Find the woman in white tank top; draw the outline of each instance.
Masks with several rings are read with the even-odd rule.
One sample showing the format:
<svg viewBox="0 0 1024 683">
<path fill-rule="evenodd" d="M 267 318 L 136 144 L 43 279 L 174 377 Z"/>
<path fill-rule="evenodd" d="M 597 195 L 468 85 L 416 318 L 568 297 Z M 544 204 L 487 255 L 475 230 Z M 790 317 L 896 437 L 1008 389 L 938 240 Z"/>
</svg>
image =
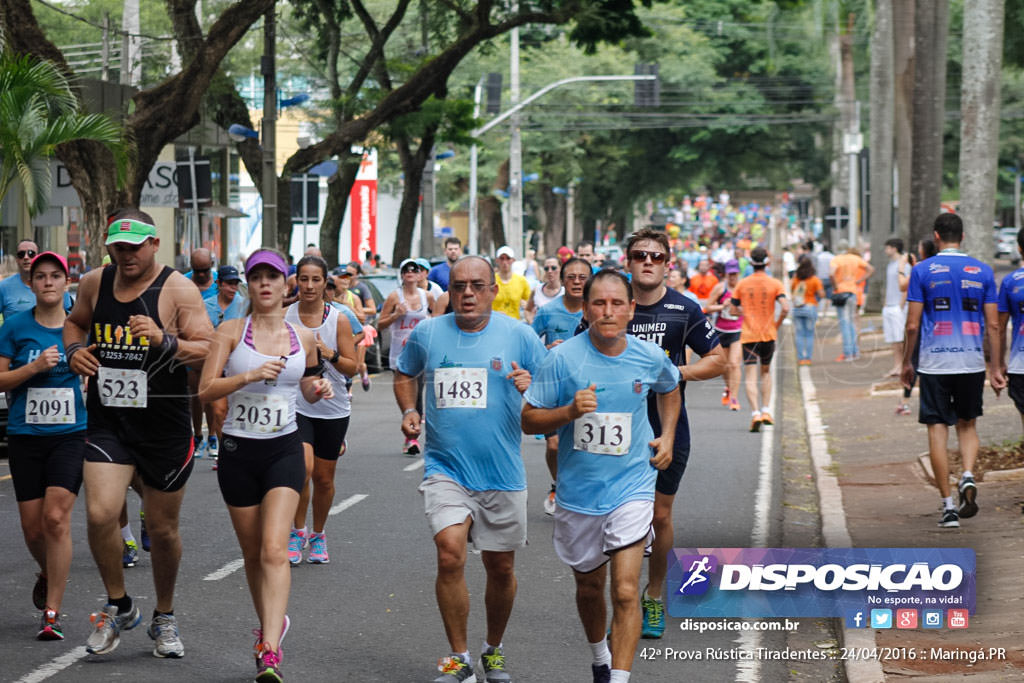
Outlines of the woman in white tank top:
<svg viewBox="0 0 1024 683">
<path fill-rule="evenodd" d="M 321 377 L 314 335 L 303 327 L 285 323 L 282 302 L 285 296 L 287 267 L 284 257 L 276 250 L 262 249 L 253 253 L 245 263 L 252 313 L 245 318 L 224 322 L 217 330 L 200 379 L 200 400 L 207 402 L 228 396 L 229 413 L 223 429 L 224 436 L 217 477 L 242 551 L 247 581 L 261 623 L 256 644 L 257 677 L 280 677 L 280 643 L 288 623 L 286 613 L 290 584 L 290 571 L 287 561 L 288 533 L 305 474 L 301 444 L 298 439 L 295 412 L 297 396 L 313 403 L 334 398 L 330 381 Z"/>
<path fill-rule="evenodd" d="M 327 263 L 319 256 L 305 256 L 297 262 L 298 301 L 290 306 L 285 313 L 285 321 L 305 328 L 314 334 L 323 363 L 324 377 L 339 389 L 332 398 L 310 403 L 300 396 L 297 400 L 297 424 L 304 451 L 306 473 L 288 544 L 289 562 L 293 565 L 301 563 L 303 546 L 309 546 L 308 562 L 315 564 L 327 564 L 329 560 L 324 529 L 335 492 L 334 483 L 337 461 L 342 451 L 351 412 L 350 400 L 347 392 L 340 390 L 357 371 L 357 359 L 351 325 L 347 318 L 325 300 L 328 271 Z M 309 480 L 313 481 L 312 501 L 313 507 L 312 533 L 308 533 L 305 522 L 310 501 Z"/>
</svg>

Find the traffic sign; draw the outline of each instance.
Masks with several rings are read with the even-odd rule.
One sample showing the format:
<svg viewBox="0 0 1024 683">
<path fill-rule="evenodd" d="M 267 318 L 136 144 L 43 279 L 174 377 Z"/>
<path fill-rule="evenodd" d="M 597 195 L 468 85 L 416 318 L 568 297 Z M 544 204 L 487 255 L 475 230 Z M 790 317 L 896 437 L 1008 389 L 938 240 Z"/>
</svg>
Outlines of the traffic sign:
<svg viewBox="0 0 1024 683">
<path fill-rule="evenodd" d="M 847 226 L 849 219 L 849 212 L 847 208 L 842 206 L 829 207 L 824 218 L 829 228 L 837 230 L 842 230 Z"/>
</svg>

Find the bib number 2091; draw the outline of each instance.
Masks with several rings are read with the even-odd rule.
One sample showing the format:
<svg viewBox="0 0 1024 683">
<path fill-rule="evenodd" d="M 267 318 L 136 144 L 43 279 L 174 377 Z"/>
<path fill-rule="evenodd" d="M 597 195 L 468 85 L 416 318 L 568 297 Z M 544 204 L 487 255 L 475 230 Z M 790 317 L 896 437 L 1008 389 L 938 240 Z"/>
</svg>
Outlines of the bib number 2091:
<svg viewBox="0 0 1024 683">
<path fill-rule="evenodd" d="M 27 424 L 70 424 L 76 422 L 76 411 L 74 393 L 72 388 L 30 388 L 27 394 L 25 420 Z"/>
</svg>

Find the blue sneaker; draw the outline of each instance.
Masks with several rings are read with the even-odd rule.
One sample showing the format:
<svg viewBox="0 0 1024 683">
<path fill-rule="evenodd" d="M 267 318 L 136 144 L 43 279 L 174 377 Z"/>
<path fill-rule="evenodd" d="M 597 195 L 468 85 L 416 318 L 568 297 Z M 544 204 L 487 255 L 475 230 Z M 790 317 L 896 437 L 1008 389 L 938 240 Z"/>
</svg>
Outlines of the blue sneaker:
<svg viewBox="0 0 1024 683">
<path fill-rule="evenodd" d="M 197 459 L 201 459 L 205 456 L 207 447 L 205 441 L 200 437 L 194 437 L 194 446 L 193 457 Z"/>
<path fill-rule="evenodd" d="M 128 568 L 135 567 L 138 560 L 138 544 L 133 540 L 129 541 L 124 541 L 123 558 L 123 567 Z"/>
<path fill-rule="evenodd" d="M 610 666 L 606 664 L 601 665 L 592 664 L 593 683 L 610 683 L 611 675 Z"/>
<path fill-rule="evenodd" d="M 643 615 L 641 637 L 647 639 L 657 639 L 662 637 L 665 628 L 664 601 L 653 599 L 647 596 L 645 592 L 641 599 Z"/>
<path fill-rule="evenodd" d="M 209 456 L 210 457 L 216 459 L 219 455 L 219 441 L 215 435 L 210 435 L 207 441 L 207 446 L 206 450 Z"/>
</svg>

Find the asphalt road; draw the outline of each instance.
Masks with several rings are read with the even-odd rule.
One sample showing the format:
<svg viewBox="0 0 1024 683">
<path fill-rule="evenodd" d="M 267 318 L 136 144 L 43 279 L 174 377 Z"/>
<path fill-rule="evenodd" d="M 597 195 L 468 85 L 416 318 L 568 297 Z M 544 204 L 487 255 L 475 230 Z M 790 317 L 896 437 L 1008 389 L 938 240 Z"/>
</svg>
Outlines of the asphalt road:
<svg viewBox="0 0 1024 683">
<path fill-rule="evenodd" d="M 431 681 L 436 674 L 434 662 L 448 650 L 434 598 L 434 549 L 416 488 L 422 475 L 422 461 L 400 455 L 399 416 L 392 397 L 389 374 L 376 377 L 370 394 L 357 389 L 348 450 L 338 467 L 335 507 L 327 527 L 331 564 L 317 566 L 304 564 L 293 570 L 289 612 L 293 625 L 284 643 L 283 673 L 291 681 Z M 1 681 L 245 681 L 254 676 L 251 629 L 257 626 L 241 567 L 240 553 L 209 461 L 199 461 L 187 487 L 181 526 L 184 547 L 175 608 L 187 652 L 183 660 L 154 659 L 145 629 L 154 602 L 148 554 L 128 574 L 129 591 L 139 602 L 146 618 L 141 627 L 123 634 L 119 649 L 103 657 L 85 656 L 84 644 L 89 632 L 88 613 L 101 609 L 105 595 L 86 542 L 83 496 L 73 514 L 74 561 L 63 609 L 66 639 L 60 643 L 34 640 L 39 618 L 30 600 L 35 568 L 22 540 L 11 481 L 0 479 L 0 528 L 6 541 L 0 559 L 0 602 L 6 606 L 0 625 Z M 731 413 L 719 406 L 720 380 L 687 387 L 687 402 L 693 434 L 693 454 L 675 505 L 676 546 L 749 547 L 759 518 L 755 510 L 763 435 L 747 433 L 747 412 Z M 529 475 L 529 546 L 517 554 L 518 596 L 505 639 L 507 661 L 516 681 L 590 681 L 590 654 L 575 611 L 572 573 L 555 557 L 550 540 L 552 521 L 540 507 L 550 483 L 543 461 L 543 441 L 524 436 L 523 451 Z M 634 681 L 684 681 L 782 680 L 787 676 L 784 666 L 767 662 L 752 665 L 732 661 L 665 662 L 663 653 L 653 660 L 636 659 Z M 641 647 L 691 649 L 785 645 L 783 635 L 719 633 L 698 636 L 680 631 L 680 620 L 671 618 L 662 641 L 641 641 Z M 472 554 L 466 571 L 471 593 L 470 646 L 476 656 L 484 634 L 483 569 Z M 778 545 L 779 498 L 778 457 L 772 459 L 774 489 L 760 521 L 767 545 Z M 128 494 L 137 535 L 138 497 Z M 0 478 L 9 473 L 6 460 L 0 460 Z"/>
</svg>

